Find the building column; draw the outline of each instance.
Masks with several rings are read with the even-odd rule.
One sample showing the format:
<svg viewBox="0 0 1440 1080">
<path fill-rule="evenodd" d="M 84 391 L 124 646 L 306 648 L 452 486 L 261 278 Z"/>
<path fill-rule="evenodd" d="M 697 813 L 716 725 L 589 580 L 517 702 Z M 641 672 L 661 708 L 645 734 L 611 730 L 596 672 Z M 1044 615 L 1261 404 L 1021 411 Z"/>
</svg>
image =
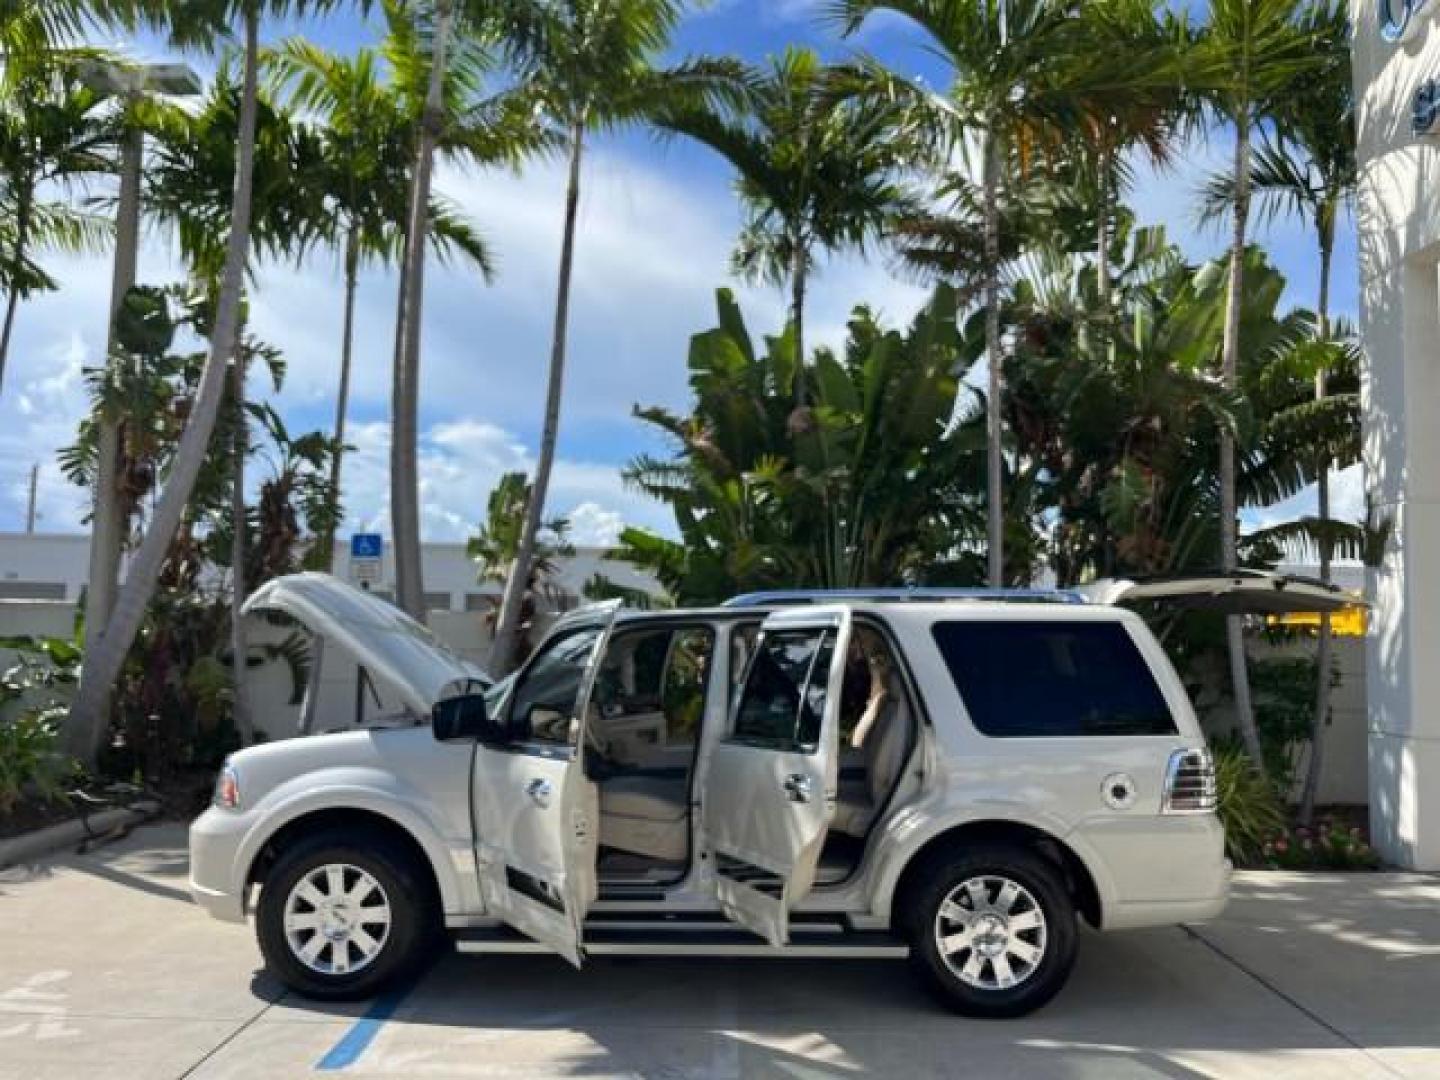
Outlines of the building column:
<svg viewBox="0 0 1440 1080">
<path fill-rule="evenodd" d="M 1382 562 L 1367 573 L 1372 608 L 1367 642 L 1370 814 L 1373 841 L 1386 861 L 1421 870 L 1440 870 L 1440 245 L 1392 262 L 1385 280 L 1364 281 L 1366 338 L 1369 361 L 1365 390 L 1365 461 L 1368 491 L 1375 518 L 1392 529 Z"/>
</svg>

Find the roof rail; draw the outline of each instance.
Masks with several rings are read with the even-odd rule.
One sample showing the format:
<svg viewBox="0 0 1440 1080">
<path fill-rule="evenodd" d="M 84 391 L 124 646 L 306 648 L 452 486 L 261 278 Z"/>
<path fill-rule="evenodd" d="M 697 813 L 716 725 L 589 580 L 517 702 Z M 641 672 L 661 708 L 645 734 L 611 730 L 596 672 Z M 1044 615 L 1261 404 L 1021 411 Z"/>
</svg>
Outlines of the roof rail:
<svg viewBox="0 0 1440 1080">
<path fill-rule="evenodd" d="M 723 607 L 742 608 L 847 602 L 946 602 L 957 601 L 984 602 L 1086 604 L 1088 600 L 1078 592 L 1060 589 L 988 588 L 888 587 L 878 588 L 771 590 L 738 595 L 724 602 Z"/>
</svg>

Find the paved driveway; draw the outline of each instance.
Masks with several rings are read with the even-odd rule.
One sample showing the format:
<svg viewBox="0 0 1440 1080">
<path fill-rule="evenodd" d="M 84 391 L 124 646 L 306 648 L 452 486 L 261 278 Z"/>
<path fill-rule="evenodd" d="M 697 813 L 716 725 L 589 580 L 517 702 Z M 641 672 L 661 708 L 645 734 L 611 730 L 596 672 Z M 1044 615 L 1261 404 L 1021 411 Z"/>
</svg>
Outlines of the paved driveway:
<svg viewBox="0 0 1440 1080">
<path fill-rule="evenodd" d="M 89 855 L 0 874 L 0 1078 L 237 1077 L 497 1077 L 580 1076 L 842 1078 L 869 1074 L 907 1079 L 931 1076 L 1111 1078 L 1152 1077 L 1440 1077 L 1440 878 L 1413 875 L 1242 875 L 1226 919 L 1193 931 L 1173 929 L 1084 936 L 1077 974 L 1061 997 L 1036 1016 L 1012 1022 L 966 1022 L 936 1009 L 897 962 L 597 960 L 580 973 L 545 957 L 446 957 L 409 993 L 349 1007 L 319 1006 L 286 994 L 262 973 L 250 931 L 207 919 L 185 896 L 184 829 L 158 825 Z"/>
</svg>

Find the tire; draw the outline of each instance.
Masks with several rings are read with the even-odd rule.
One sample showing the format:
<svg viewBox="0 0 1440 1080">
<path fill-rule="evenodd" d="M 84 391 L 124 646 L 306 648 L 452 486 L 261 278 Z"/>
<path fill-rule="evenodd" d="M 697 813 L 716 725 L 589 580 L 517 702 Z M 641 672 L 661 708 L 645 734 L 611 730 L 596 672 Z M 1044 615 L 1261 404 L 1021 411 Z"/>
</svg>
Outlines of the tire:
<svg viewBox="0 0 1440 1080">
<path fill-rule="evenodd" d="M 282 852 L 262 884 L 256 922 L 257 940 L 269 970 L 288 987 L 309 998 L 340 1001 L 364 998 L 414 973 L 429 956 L 440 935 L 439 906 L 426 867 L 418 866 L 412 854 L 383 835 L 326 830 L 304 838 Z"/>
<path fill-rule="evenodd" d="M 924 982 L 946 1006 L 965 1016 L 1005 1019 L 1025 1015 L 1043 1006 L 1062 989 L 1074 965 L 1077 945 L 1077 922 L 1073 903 L 1059 871 L 1045 858 L 1022 848 L 988 847 L 949 854 L 926 867 L 904 911 L 911 939 L 911 959 Z"/>
</svg>

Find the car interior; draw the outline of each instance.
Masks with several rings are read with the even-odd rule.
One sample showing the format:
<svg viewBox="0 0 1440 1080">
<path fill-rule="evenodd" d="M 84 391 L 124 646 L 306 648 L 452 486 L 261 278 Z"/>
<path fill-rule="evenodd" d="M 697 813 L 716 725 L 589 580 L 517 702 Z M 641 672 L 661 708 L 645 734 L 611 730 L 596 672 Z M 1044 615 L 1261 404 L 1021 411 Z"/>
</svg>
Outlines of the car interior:
<svg viewBox="0 0 1440 1080">
<path fill-rule="evenodd" d="M 598 785 L 601 817 L 599 871 L 602 885 L 667 885 L 682 878 L 689 863 L 691 786 L 716 632 L 704 625 L 663 624 L 614 634 L 604 657 L 591 699 L 585 746 L 586 772 Z M 858 622 L 851 637 L 841 705 L 838 809 L 824 847 L 817 881 L 821 885 L 845 880 L 859 863 L 867 836 L 896 787 L 914 741 L 915 714 L 891 648 L 878 628 Z M 759 625 L 738 626 L 731 634 L 731 701 L 739 690 Z"/>
</svg>

